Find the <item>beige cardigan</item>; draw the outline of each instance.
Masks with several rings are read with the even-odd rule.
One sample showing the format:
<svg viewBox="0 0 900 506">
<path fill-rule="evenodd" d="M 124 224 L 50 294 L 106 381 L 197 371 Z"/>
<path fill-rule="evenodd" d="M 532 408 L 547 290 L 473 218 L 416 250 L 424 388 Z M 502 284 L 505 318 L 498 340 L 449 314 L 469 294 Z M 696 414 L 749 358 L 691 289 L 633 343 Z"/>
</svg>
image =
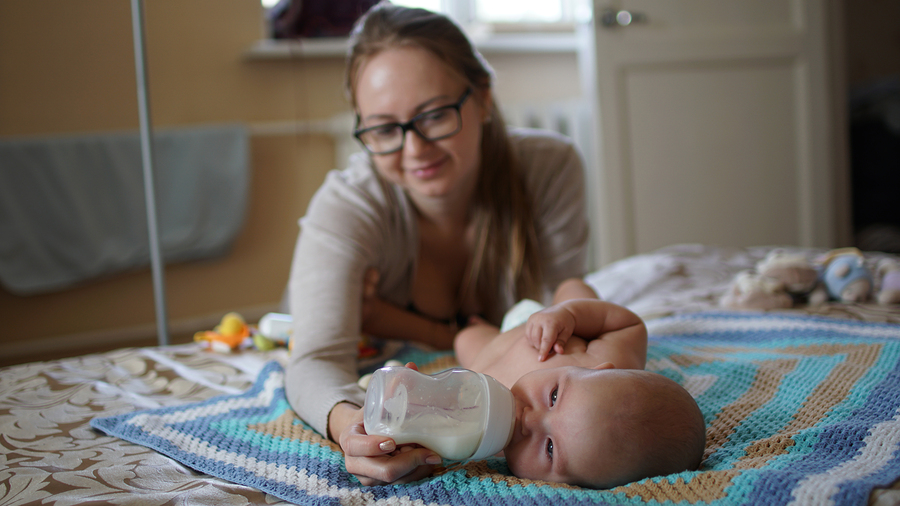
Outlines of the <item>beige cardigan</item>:
<svg viewBox="0 0 900 506">
<path fill-rule="evenodd" d="M 418 248 L 417 223 L 413 206 L 401 188 L 376 178 L 367 156 L 361 154 L 351 159 L 349 168 L 330 172 L 310 203 L 306 216 L 300 220 L 302 232 L 296 245 L 290 278 L 290 309 L 293 316 L 293 348 L 286 376 L 286 395 L 298 415 L 321 434 L 326 435 L 329 411 L 337 404 L 344 401 L 361 406 L 366 393 L 358 387 L 357 356 L 361 324 L 362 279 L 366 269 L 372 265 L 380 271 L 379 297 L 401 307 L 408 307 Z M 585 207 L 584 178 L 581 160 L 569 139 L 549 132 L 518 129 L 509 131 L 511 143 L 524 172 L 533 203 L 542 256 L 546 300 L 563 279 L 585 275 L 588 231 Z M 511 294 L 504 292 L 498 281 L 500 308 L 503 312 L 516 302 Z M 502 313 L 487 318 L 499 325 Z"/>
</svg>

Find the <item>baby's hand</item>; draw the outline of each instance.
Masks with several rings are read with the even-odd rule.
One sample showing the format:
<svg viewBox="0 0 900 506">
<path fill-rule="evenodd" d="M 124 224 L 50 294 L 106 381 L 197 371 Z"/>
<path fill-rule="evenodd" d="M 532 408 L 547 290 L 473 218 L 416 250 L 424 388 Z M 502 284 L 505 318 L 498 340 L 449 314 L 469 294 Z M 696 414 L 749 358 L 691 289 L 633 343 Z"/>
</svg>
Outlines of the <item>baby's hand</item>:
<svg viewBox="0 0 900 506">
<path fill-rule="evenodd" d="M 525 334 L 530 343 L 539 353 L 538 360 L 543 361 L 547 359 L 551 351 L 562 354 L 566 343 L 573 332 L 575 324 L 573 315 L 565 309 L 558 306 L 554 306 L 532 314 L 526 323 Z"/>
</svg>

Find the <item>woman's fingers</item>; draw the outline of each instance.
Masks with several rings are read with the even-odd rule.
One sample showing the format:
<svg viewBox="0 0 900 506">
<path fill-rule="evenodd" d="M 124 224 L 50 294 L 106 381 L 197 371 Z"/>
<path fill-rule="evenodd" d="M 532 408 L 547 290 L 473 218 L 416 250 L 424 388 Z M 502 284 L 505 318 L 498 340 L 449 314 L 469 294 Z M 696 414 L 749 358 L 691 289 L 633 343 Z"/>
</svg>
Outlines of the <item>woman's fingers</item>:
<svg viewBox="0 0 900 506">
<path fill-rule="evenodd" d="M 375 267 L 369 267 L 364 274 L 363 287 L 363 294 L 364 298 L 370 298 L 376 296 L 378 282 L 380 278 L 380 273 Z"/>
<path fill-rule="evenodd" d="M 341 434 L 340 444 L 344 452 L 346 470 L 357 477 L 363 485 L 374 485 L 390 483 L 405 483 L 420 479 L 432 473 L 435 464 L 440 464 L 441 459 L 434 451 L 420 447 L 405 446 L 398 449 L 393 439 L 366 434 L 360 412 Z"/>
<path fill-rule="evenodd" d="M 392 439 L 384 437 L 367 435 L 362 421 L 358 421 L 351 425 L 341 438 L 340 444 L 346 456 L 351 457 L 368 457 L 379 456 L 389 454 L 396 449 L 396 445 Z"/>
<path fill-rule="evenodd" d="M 393 484 L 408 483 L 428 476 L 433 472 L 435 465 L 441 462 L 440 457 L 431 450 L 424 448 L 404 447 L 392 454 L 376 457 L 351 457 L 345 454 L 345 464 L 347 471 L 355 475 L 363 485 Z"/>
</svg>

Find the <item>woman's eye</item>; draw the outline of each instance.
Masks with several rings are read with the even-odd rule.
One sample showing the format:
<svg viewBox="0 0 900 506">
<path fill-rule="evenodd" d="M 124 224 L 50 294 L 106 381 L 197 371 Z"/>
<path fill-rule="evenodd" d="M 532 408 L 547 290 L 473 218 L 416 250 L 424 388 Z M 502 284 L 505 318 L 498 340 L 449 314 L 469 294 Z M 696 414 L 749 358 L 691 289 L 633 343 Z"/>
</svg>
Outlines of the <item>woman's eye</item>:
<svg viewBox="0 0 900 506">
<path fill-rule="evenodd" d="M 549 458 L 552 459 L 553 455 L 553 443 L 551 439 L 548 439 L 547 442 L 546 447 L 546 451 Z"/>
<path fill-rule="evenodd" d="M 558 392 L 558 387 L 554 388 L 550 395 L 550 406 L 552 407 L 556 403 Z"/>
<path fill-rule="evenodd" d="M 419 121 L 425 123 L 432 123 L 442 121 L 447 115 L 447 111 L 442 109 L 437 110 L 428 112 L 423 114 Z"/>
<path fill-rule="evenodd" d="M 396 125 L 385 125 L 376 127 L 369 131 L 371 134 L 378 137 L 389 137 L 393 136 L 396 132 Z"/>
</svg>

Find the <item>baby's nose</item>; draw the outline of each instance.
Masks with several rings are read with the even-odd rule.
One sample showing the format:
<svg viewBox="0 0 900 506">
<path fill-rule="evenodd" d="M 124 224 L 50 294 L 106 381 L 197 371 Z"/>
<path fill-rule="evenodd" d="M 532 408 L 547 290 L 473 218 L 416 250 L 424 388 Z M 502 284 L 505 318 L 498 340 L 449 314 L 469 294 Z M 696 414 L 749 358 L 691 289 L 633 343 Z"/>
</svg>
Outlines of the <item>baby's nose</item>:
<svg viewBox="0 0 900 506">
<path fill-rule="evenodd" d="M 522 435 L 525 436 L 529 436 L 534 429 L 533 423 L 534 423 L 536 418 L 534 410 L 528 407 L 523 409 L 520 422 Z"/>
</svg>

